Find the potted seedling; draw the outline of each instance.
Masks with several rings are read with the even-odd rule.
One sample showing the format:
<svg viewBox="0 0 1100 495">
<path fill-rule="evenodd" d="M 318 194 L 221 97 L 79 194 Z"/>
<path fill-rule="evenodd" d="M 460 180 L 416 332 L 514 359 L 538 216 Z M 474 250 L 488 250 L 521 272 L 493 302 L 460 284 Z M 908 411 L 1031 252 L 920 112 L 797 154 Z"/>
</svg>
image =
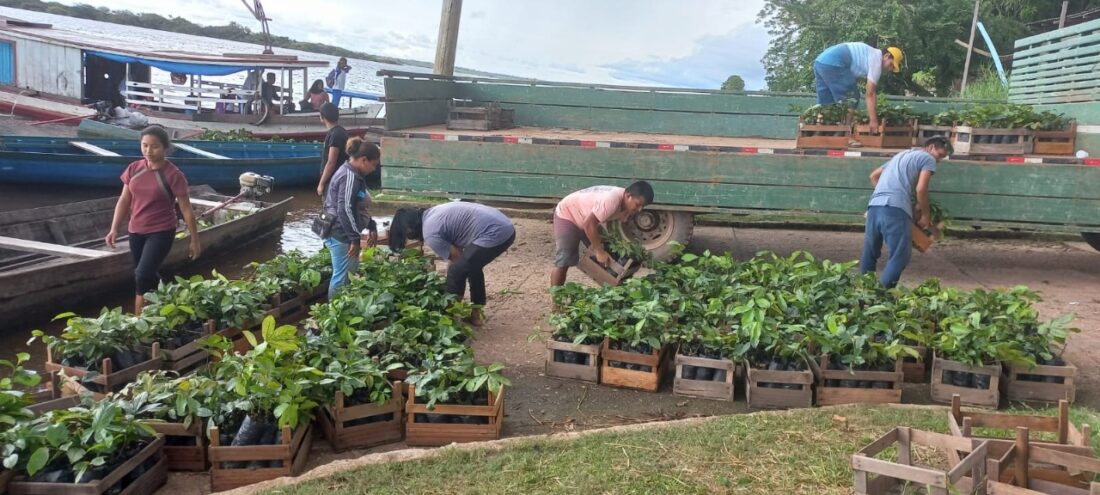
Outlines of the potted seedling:
<svg viewBox="0 0 1100 495">
<path fill-rule="evenodd" d="M 408 377 L 408 391 L 405 412 L 407 416 L 406 431 L 406 444 L 412 446 L 437 446 L 451 443 L 496 439 L 500 437 L 503 424 L 503 390 L 511 382 L 501 374 L 504 367 L 499 363 L 483 366 L 474 363 L 471 351 L 459 356 L 436 355 L 425 358 L 420 368 Z"/>
<path fill-rule="evenodd" d="M 1034 153 L 1038 155 L 1073 155 L 1076 150 L 1077 121 L 1060 114 L 1048 111 L 1038 113 L 1039 125 L 1033 132 L 1034 144 Z"/>
<path fill-rule="evenodd" d="M 919 357 L 914 349 L 902 343 L 902 336 L 896 333 L 897 325 L 894 320 L 893 309 L 887 304 L 877 304 L 862 308 L 853 308 L 826 316 L 824 324 L 811 333 L 820 353 L 817 401 L 818 405 L 830 405 L 854 403 L 897 403 L 901 401 L 901 383 L 903 379 L 901 356 Z"/>
<path fill-rule="evenodd" d="M 206 340 L 220 359 L 212 371 L 213 378 L 224 385 L 227 391 L 213 409 L 209 429 L 211 473 L 211 490 L 221 491 L 272 478 L 297 475 L 303 468 L 310 449 L 313 412 L 319 405 L 316 399 L 321 371 L 305 364 L 299 351 L 303 341 L 295 327 L 288 325 L 276 327 L 273 317 L 268 316 L 262 323 L 261 337 L 246 330 L 244 334 L 252 348 L 244 354 L 231 353 L 232 344 L 222 338 L 215 337 Z"/>
<path fill-rule="evenodd" d="M 382 366 L 377 358 L 371 357 L 360 345 L 346 346 L 319 337 L 310 341 L 305 352 L 305 363 L 323 372 L 318 383 L 318 397 L 324 397 L 326 405 L 321 408 L 316 420 L 333 449 L 338 452 L 350 449 L 370 447 L 400 441 L 404 434 L 404 411 L 405 403 L 402 391 L 402 381 L 392 382 L 386 377 L 389 372 L 403 366 L 400 362 Z"/>
<path fill-rule="evenodd" d="M 251 263 L 254 270 L 252 280 L 273 287 L 277 291 L 273 305 L 279 307 L 279 315 L 304 317 L 306 308 L 311 301 L 323 296 L 322 292 L 327 291 L 327 282 L 331 275 L 331 263 L 327 249 L 323 249 L 316 256 L 308 257 L 296 250 L 281 254 L 264 263 Z"/>
<path fill-rule="evenodd" d="M 1004 103 L 999 104 L 977 105 L 961 113 L 959 123 L 954 127 L 952 144 L 955 154 L 960 155 L 992 154 L 997 155 L 1021 155 L 1033 153 L 1032 130 L 1040 125 L 1040 119 L 1030 106 Z"/>
<path fill-rule="evenodd" d="M 847 100 L 826 105 L 814 105 L 807 108 L 791 107 L 792 111 L 799 113 L 798 132 L 796 140 L 796 147 L 800 149 L 843 149 L 847 148 L 852 137 L 851 117 L 853 105 L 851 100 Z"/>
<path fill-rule="evenodd" d="M 66 326 L 59 336 L 51 336 L 40 330 L 32 331 L 33 336 L 28 344 L 40 338 L 47 346 L 46 370 L 59 373 L 71 388 L 87 388 L 96 393 L 104 393 L 118 391 L 143 371 L 159 369 L 161 362 L 158 343 L 153 342 L 153 326 L 160 322 L 154 317 L 140 317 L 124 314 L 121 308 L 103 309 L 97 318 L 82 317 L 70 312 L 60 314 L 53 320 L 66 319 Z M 152 342 L 151 347 L 144 351 L 142 344 L 148 345 Z"/>
<path fill-rule="evenodd" d="M 122 407 L 112 401 L 98 401 L 89 405 L 50 411 L 30 421 L 19 423 L 2 433 L 3 445 L 0 449 L 6 467 L 16 473 L 8 488 L 8 493 L 14 495 L 84 493 L 99 495 L 109 493 L 152 493 L 166 482 L 166 472 L 163 457 L 163 439 L 146 425 L 124 414 Z"/>
<path fill-rule="evenodd" d="M 561 309 L 550 316 L 550 323 L 554 330 L 547 342 L 547 358 L 545 368 L 547 376 L 571 379 L 594 383 L 599 382 L 599 354 L 604 335 L 603 330 L 605 324 L 600 304 L 605 300 L 604 291 L 592 290 L 575 283 L 569 283 L 551 289 L 555 307 Z"/>
<path fill-rule="evenodd" d="M 920 146 L 929 139 L 933 137 L 943 137 L 950 140 L 952 137 L 952 131 L 954 126 L 959 120 L 960 116 L 960 112 L 954 109 L 950 109 L 934 114 L 921 114 L 917 132 L 916 145 Z"/>
<path fill-rule="evenodd" d="M 872 133 L 869 124 L 869 115 L 862 109 L 856 113 L 856 123 L 854 127 L 853 138 L 864 146 L 875 148 L 908 148 L 914 145 L 917 131 L 917 122 L 920 116 L 907 104 L 892 104 L 884 98 L 879 98 L 876 107 L 879 124 L 878 133 Z"/>
<path fill-rule="evenodd" d="M 604 337 L 600 353 L 603 358 L 600 371 L 600 384 L 655 392 L 659 389 L 666 363 L 665 335 L 672 321 L 672 314 L 664 304 L 661 292 L 645 279 L 630 279 L 615 291 L 623 295 L 616 314 L 611 312 L 605 320 Z"/>
<path fill-rule="evenodd" d="M 14 362 L 4 359 L 0 359 L 0 367 L 7 368 L 9 372 L 4 376 L 0 377 L 0 428 L 10 431 L 17 423 L 32 420 L 35 414 L 28 408 L 32 403 L 32 396 L 27 390 L 38 385 L 42 378 L 32 370 L 25 369 L 23 365 L 31 357 L 26 353 L 18 353 Z M 15 459 L 10 462 L 5 459 L 11 454 L 3 452 L 4 463 L 0 470 L 0 493 L 3 493 L 10 478 L 14 475 Z M 5 444 L 14 440 L 6 438 L 0 432 L 0 439 Z"/>
<path fill-rule="evenodd" d="M 216 396 L 222 392 L 221 385 L 205 374 L 194 374 L 183 376 L 171 371 L 142 372 L 133 383 L 128 385 L 114 398 L 129 416 L 139 419 L 164 436 L 166 464 L 169 471 L 204 471 L 208 468 L 207 457 L 207 443 L 205 439 L 205 421 L 214 414 L 210 407 L 217 401 Z"/>
<path fill-rule="evenodd" d="M 611 221 L 601 233 L 605 251 L 609 254 L 608 266 L 601 266 L 598 261 L 594 250 L 586 244 L 581 251 L 577 268 L 597 282 L 602 284 L 614 286 L 620 284 L 639 270 L 643 264 L 651 261 L 651 256 L 641 244 L 634 240 L 627 237 L 619 221 Z"/>
<path fill-rule="evenodd" d="M 1015 364 L 1006 364 L 1006 380 L 1005 395 L 1009 400 L 1024 401 L 1055 402 L 1062 400 L 1072 402 L 1075 398 L 1075 382 L 1077 368 L 1064 359 L 1063 355 L 1068 334 L 1079 332 L 1078 328 L 1068 326 L 1073 319 L 1073 315 L 1064 315 L 1057 318 L 1040 324 L 1030 321 L 1024 325 L 1021 337 L 1024 354 L 1032 358 L 1036 362 L 1034 366 Z"/>
</svg>

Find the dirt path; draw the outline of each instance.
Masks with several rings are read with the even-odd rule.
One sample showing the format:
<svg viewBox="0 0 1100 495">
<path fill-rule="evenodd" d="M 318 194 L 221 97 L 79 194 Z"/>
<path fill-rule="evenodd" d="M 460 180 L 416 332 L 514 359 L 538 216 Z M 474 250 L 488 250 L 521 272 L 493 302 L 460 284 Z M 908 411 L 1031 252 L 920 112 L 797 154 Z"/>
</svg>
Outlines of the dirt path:
<svg viewBox="0 0 1100 495">
<path fill-rule="evenodd" d="M 706 415 L 748 412 L 741 389 L 736 402 L 731 403 L 675 397 L 667 388 L 656 394 L 620 390 L 547 378 L 542 375 L 545 348 L 540 340 L 528 341 L 532 333 L 548 331 L 547 316 L 551 305 L 547 290 L 552 250 L 551 227 L 547 220 L 516 219 L 517 243 L 487 268 L 488 300 L 486 325 L 478 331 L 474 347 L 480 362 L 504 362 L 513 385 L 506 393 L 505 436 L 519 436 Z M 1071 339 L 1067 357 L 1079 367 L 1078 404 L 1100 409 L 1100 254 L 1083 245 L 1049 242 L 986 240 L 947 240 L 926 254 L 916 253 L 901 282 L 912 285 L 928 277 L 939 277 L 945 285 L 967 288 L 1027 285 L 1041 292 L 1045 300 L 1039 305 L 1044 318 L 1068 312 L 1077 314 L 1076 324 L 1083 331 Z M 695 251 L 731 252 L 740 260 L 764 249 L 787 255 L 794 250 L 808 250 L 817 256 L 839 261 L 857 258 L 862 244 L 862 233 L 797 231 L 699 227 L 691 248 Z M 168 494 L 206 493 L 209 485 L 205 475 L 171 475 L 168 486 L 158 493 Z M 400 444 L 381 449 L 354 451 L 334 456 L 324 441 L 317 439 L 310 464 L 311 468 L 338 459 L 356 458 L 367 453 L 401 448 Z M 906 385 L 904 402 L 927 403 L 927 385 Z M 568 279 L 590 284 L 584 275 L 573 269 Z"/>
</svg>

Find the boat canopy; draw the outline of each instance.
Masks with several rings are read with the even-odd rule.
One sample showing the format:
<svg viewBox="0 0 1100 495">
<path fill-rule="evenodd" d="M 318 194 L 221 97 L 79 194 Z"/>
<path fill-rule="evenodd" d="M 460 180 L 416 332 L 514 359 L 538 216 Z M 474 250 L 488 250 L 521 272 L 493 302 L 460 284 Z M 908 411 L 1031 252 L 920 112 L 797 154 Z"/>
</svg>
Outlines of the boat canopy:
<svg viewBox="0 0 1100 495">
<path fill-rule="evenodd" d="M 122 63 L 140 63 L 169 72 L 195 75 L 222 76 L 253 69 L 256 67 L 240 65 L 222 65 L 182 62 L 175 62 L 149 58 L 88 50 L 87 54 Z"/>
</svg>

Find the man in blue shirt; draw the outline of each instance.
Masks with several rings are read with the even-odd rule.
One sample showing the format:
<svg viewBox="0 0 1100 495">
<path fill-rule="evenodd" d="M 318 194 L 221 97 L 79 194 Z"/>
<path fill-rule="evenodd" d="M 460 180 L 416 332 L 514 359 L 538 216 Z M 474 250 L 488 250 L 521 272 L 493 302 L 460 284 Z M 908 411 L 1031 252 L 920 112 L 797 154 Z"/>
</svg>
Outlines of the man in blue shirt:
<svg viewBox="0 0 1100 495">
<path fill-rule="evenodd" d="M 876 89 L 882 70 L 888 69 L 896 73 L 900 71 L 900 65 L 903 55 L 899 48 L 890 47 L 883 51 L 863 43 L 841 43 L 824 50 L 814 62 L 814 70 L 818 105 L 826 105 L 852 98 L 858 103 L 859 95 L 856 89 L 857 78 L 866 77 L 866 102 L 871 133 L 877 133 L 879 124 L 876 111 L 877 97 Z"/>
<path fill-rule="evenodd" d="M 924 231 L 931 227 L 928 193 L 929 184 L 937 164 L 950 154 L 951 146 L 944 137 L 933 137 L 926 141 L 923 148 L 915 148 L 900 152 L 884 165 L 874 170 L 870 176 L 874 191 L 868 204 L 865 232 L 865 238 L 860 265 L 861 273 L 875 272 L 884 241 L 890 252 L 886 264 L 879 281 L 888 288 L 895 287 L 910 259 L 912 250 L 911 224 L 915 223 Z M 917 210 L 912 212 L 912 194 L 915 189 Z"/>
</svg>

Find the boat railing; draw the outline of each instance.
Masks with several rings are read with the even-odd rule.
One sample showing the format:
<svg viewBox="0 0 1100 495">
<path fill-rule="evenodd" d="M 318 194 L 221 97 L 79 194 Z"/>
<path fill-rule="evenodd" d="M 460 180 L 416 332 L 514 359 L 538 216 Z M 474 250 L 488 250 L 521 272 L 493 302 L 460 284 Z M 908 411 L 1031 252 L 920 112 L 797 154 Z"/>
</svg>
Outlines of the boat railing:
<svg viewBox="0 0 1100 495">
<path fill-rule="evenodd" d="M 135 82 L 127 82 L 127 88 L 125 92 L 126 102 L 131 105 L 156 109 L 169 109 L 199 112 L 203 111 L 204 105 L 208 109 L 217 105 L 234 106 L 237 113 L 244 113 L 244 108 L 259 92 L 255 90 L 249 90 L 238 87 L 224 87 L 220 85 L 200 86 L 189 86 Z"/>
</svg>

